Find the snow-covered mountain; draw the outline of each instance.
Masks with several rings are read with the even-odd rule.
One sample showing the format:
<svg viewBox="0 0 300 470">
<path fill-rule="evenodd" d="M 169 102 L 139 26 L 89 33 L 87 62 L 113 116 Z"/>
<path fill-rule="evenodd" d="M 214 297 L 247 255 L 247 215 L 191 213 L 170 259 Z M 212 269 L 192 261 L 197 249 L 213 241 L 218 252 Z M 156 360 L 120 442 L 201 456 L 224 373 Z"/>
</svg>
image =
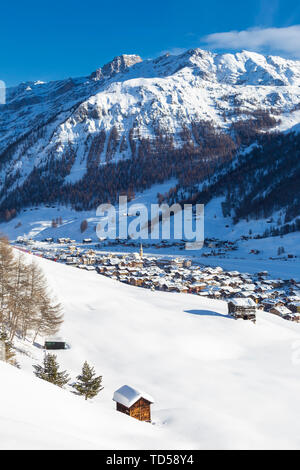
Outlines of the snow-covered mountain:
<svg viewBox="0 0 300 470">
<path fill-rule="evenodd" d="M 69 203 L 78 208 L 87 208 L 86 198 L 94 207 L 98 202 L 114 198 L 119 191 L 141 189 L 174 176 L 180 179 L 181 173 L 186 174 L 186 154 L 200 155 L 202 164 L 196 165 L 196 177 L 200 182 L 206 174 L 201 169 L 208 165 L 213 169 L 221 158 L 221 163 L 232 159 L 241 146 L 249 143 L 237 138 L 237 126 L 255 123 L 255 132 L 275 129 L 287 131 L 300 121 L 300 62 L 245 51 L 235 54 L 217 54 L 194 48 L 178 56 L 164 55 L 155 59 L 142 60 L 138 55 L 123 55 L 93 72 L 90 76 L 47 83 L 37 82 L 24 83 L 7 91 L 7 103 L 0 106 L 0 209 L 18 210 L 27 205 L 59 201 Z M 118 162 L 120 167 L 108 170 L 103 168 Z M 175 154 L 177 159 L 175 168 L 170 170 Z M 153 155 L 159 155 L 159 161 L 152 163 Z M 221 140 L 222 133 L 226 133 L 231 137 Z M 113 187 L 106 190 L 109 178 Z M 144 169 L 147 157 L 148 172 Z"/>
</svg>

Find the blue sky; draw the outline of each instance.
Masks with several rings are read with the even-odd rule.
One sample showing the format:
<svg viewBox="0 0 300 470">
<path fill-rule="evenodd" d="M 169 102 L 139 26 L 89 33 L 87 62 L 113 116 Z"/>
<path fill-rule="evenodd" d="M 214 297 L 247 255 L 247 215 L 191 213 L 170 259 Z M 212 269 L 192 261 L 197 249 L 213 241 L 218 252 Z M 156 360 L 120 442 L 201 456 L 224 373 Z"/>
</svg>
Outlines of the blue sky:
<svg viewBox="0 0 300 470">
<path fill-rule="evenodd" d="M 40 1 L 16 1 L 1 2 L 0 51 L 0 80 L 4 80 L 8 86 L 29 80 L 50 80 L 88 74 L 114 57 L 123 53 L 136 53 L 145 58 L 154 57 L 165 51 L 177 52 L 192 47 L 202 47 L 214 50 L 233 50 L 247 49 L 281 54 L 288 57 L 300 57 L 300 2 L 290 0 L 253 0 L 244 2 L 232 0 L 191 0 L 177 1 L 154 0 L 150 2 L 134 1 L 110 1 L 81 0 L 44 2 Z"/>
</svg>

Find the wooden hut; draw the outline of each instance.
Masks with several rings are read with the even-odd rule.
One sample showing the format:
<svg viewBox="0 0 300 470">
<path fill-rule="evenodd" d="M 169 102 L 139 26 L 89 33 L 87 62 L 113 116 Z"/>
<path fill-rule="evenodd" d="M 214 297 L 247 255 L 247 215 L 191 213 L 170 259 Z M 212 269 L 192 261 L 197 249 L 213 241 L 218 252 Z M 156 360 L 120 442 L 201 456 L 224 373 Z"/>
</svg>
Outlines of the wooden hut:
<svg viewBox="0 0 300 470">
<path fill-rule="evenodd" d="M 57 337 L 49 337 L 45 339 L 44 348 L 44 349 L 49 350 L 56 350 L 67 349 L 67 345 L 65 341 L 61 338 Z"/>
<path fill-rule="evenodd" d="M 114 392 L 113 399 L 116 403 L 116 409 L 121 412 L 137 419 L 143 421 L 151 422 L 151 404 L 154 402 L 151 396 L 143 392 L 137 390 L 127 385 L 125 385 L 120 388 Z"/>
<path fill-rule="evenodd" d="M 254 323 L 256 319 L 256 303 L 250 298 L 233 298 L 229 301 L 228 306 L 228 313 L 234 317 L 235 319 L 241 318 L 245 320 L 252 320 Z"/>
</svg>

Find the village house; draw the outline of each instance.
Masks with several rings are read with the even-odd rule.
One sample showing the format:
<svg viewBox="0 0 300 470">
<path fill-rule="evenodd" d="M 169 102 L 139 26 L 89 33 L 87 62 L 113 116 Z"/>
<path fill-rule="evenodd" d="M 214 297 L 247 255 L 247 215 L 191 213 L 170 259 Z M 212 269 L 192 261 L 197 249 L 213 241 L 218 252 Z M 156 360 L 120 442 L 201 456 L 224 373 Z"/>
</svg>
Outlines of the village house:
<svg viewBox="0 0 300 470">
<path fill-rule="evenodd" d="M 265 311 L 269 311 L 273 308 L 281 306 L 284 306 L 284 302 L 282 300 L 278 299 L 266 298 L 268 299 L 264 299 L 261 303 L 261 305 Z"/>
<path fill-rule="evenodd" d="M 300 313 L 300 302 L 290 302 L 292 303 L 288 303 L 287 306 L 291 311 L 291 312 L 296 313 Z"/>
<path fill-rule="evenodd" d="M 261 271 L 255 274 L 257 275 L 257 276 L 262 278 L 263 276 L 263 278 L 268 276 L 268 271 Z"/>
<path fill-rule="evenodd" d="M 149 395 L 145 393 L 131 387 L 127 385 L 124 385 L 114 392 L 113 399 L 116 403 L 116 409 L 121 412 L 141 421 L 151 422 L 151 406 L 154 402 L 153 398 Z"/>
<path fill-rule="evenodd" d="M 269 310 L 270 313 L 283 317 L 292 314 L 291 310 L 290 310 L 284 305 L 280 305 L 282 304 L 274 306 Z"/>
<path fill-rule="evenodd" d="M 198 294 L 197 293 L 200 291 L 201 291 L 206 288 L 206 284 L 204 283 L 200 283 L 194 282 L 194 283 L 189 285 L 190 292 Z"/>
<path fill-rule="evenodd" d="M 283 319 L 293 321 L 300 322 L 300 314 L 291 312 L 289 313 L 284 313 L 282 316 Z"/>
<path fill-rule="evenodd" d="M 67 256 L 65 262 L 66 260 L 66 264 L 71 265 L 75 265 L 79 263 L 80 263 L 80 262 L 79 258 L 78 258 L 74 256 Z"/>
<path fill-rule="evenodd" d="M 198 295 L 204 295 L 210 298 L 214 299 L 218 299 L 222 297 L 222 294 L 220 290 L 220 287 L 216 286 L 212 286 L 214 287 L 209 287 L 198 293 Z"/>
</svg>

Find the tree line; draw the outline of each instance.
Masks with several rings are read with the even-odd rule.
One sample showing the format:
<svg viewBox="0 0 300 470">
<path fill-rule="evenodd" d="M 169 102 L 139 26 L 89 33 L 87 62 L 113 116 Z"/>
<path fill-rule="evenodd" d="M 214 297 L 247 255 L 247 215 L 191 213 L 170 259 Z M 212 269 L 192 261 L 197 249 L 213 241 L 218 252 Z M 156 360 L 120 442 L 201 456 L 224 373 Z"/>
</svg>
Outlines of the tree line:
<svg viewBox="0 0 300 470">
<path fill-rule="evenodd" d="M 76 151 L 70 142 L 61 158 L 56 159 L 55 148 L 44 167 L 35 168 L 25 181 L 16 191 L 9 193 L 9 180 L 0 193 L 0 217 L 7 220 L 15 215 L 23 207 L 47 203 L 58 203 L 70 206 L 78 211 L 95 209 L 98 205 L 104 202 L 116 203 L 120 194 L 131 196 L 137 191 L 144 191 L 153 185 L 174 178 L 178 179 L 178 185 L 172 189 L 171 197 L 175 202 L 187 197 L 193 202 L 198 200 L 199 183 L 204 182 L 207 192 L 203 195 L 208 197 L 213 187 L 210 180 L 219 172 L 229 173 L 230 181 L 226 181 L 226 190 L 230 195 L 232 182 L 236 188 L 236 181 L 239 185 L 237 192 L 242 195 L 249 176 L 246 172 L 253 167 L 255 160 L 251 158 L 252 154 L 247 155 L 235 171 L 231 171 L 230 166 L 239 149 L 243 148 L 256 141 L 267 147 L 269 136 L 261 133 L 275 125 L 277 121 L 265 111 L 257 110 L 247 119 L 241 119 L 229 125 L 227 132 L 213 126 L 211 122 L 202 120 L 183 126 L 180 133 L 181 145 L 175 144 L 174 137 L 169 131 L 156 126 L 151 139 L 142 136 L 137 125 L 121 136 L 116 128 L 112 128 L 108 136 L 103 130 L 98 134 L 89 136 L 86 141 L 87 163 L 86 172 L 82 179 L 74 183 L 65 183 L 64 178 L 69 174 L 76 157 Z M 131 150 L 131 158 L 112 163 L 111 159 L 118 146 Z M 100 158 L 104 150 L 106 140 L 108 143 L 105 160 L 107 164 L 99 166 Z M 238 218 L 244 218 L 244 210 L 237 207 Z M 269 161 L 264 157 L 260 163 L 269 165 Z M 226 176 L 219 181 L 224 189 Z M 250 165 L 246 162 L 249 156 L 251 161 Z M 248 201 L 244 206 L 247 212 Z M 269 139 L 275 138 L 273 133 Z"/>
<path fill-rule="evenodd" d="M 224 207 L 227 215 L 231 214 L 235 223 L 243 219 L 251 219 L 270 218 L 274 212 L 279 211 L 283 213 L 282 218 L 277 220 L 277 225 L 266 230 L 265 236 L 277 236 L 299 230 L 300 200 L 299 188 L 300 174 L 300 135 L 295 133 L 285 134 L 274 133 L 257 136 L 256 145 L 249 153 L 239 155 L 233 164 L 220 166 L 215 173 L 207 177 L 203 185 L 195 181 L 193 185 L 188 185 L 181 181 L 167 193 L 159 196 L 160 202 L 167 202 L 172 205 L 174 202 L 195 204 L 200 203 L 207 204 L 213 197 L 224 196 Z"/>
<path fill-rule="evenodd" d="M 25 262 L 25 256 L 21 253 L 15 254 L 6 237 L 0 237 L 0 331 L 7 336 L 7 340 L 12 341 L 17 336 L 22 339 L 30 339 L 35 341 L 38 335 L 51 335 L 57 333 L 63 320 L 62 308 L 60 304 L 52 300 L 48 287 L 46 278 L 41 269 L 34 260 L 29 263 Z"/>
</svg>

